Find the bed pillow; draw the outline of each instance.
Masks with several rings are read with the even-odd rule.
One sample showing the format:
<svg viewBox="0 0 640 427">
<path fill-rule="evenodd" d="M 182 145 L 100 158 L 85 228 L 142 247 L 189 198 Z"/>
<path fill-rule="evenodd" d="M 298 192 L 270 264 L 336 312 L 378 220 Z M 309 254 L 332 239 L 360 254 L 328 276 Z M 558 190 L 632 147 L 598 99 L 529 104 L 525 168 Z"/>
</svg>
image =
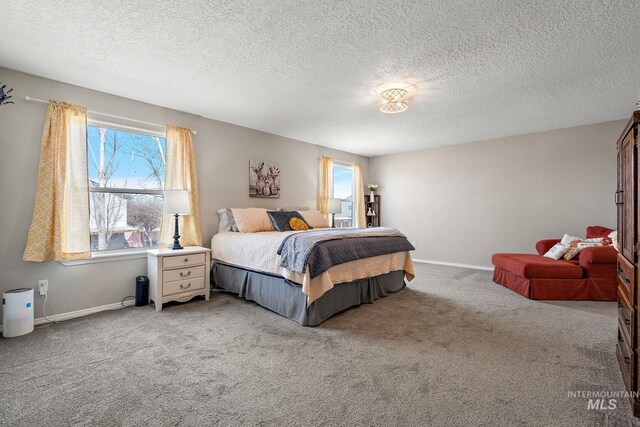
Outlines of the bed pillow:
<svg viewBox="0 0 640 427">
<path fill-rule="evenodd" d="M 227 208 L 222 208 L 216 211 L 219 215 L 219 225 L 218 232 L 238 232 L 238 228 L 232 213 L 231 209 Z"/>
<path fill-rule="evenodd" d="M 571 248 L 567 245 L 564 245 L 560 243 L 557 243 L 542 256 L 556 260 L 558 260 Z"/>
<path fill-rule="evenodd" d="M 303 231 L 308 230 L 314 228 L 310 226 L 304 221 L 305 220 L 300 218 L 294 217 L 289 222 L 289 226 L 292 230 L 293 231 Z"/>
<path fill-rule="evenodd" d="M 241 209 L 231 209 L 234 218 L 239 232 L 245 233 L 249 233 L 265 231 L 275 231 L 266 209 L 262 208 L 243 208 Z"/>
<path fill-rule="evenodd" d="M 296 211 L 307 211 L 309 210 L 309 206 L 303 206 L 299 207 L 291 207 L 279 208 L 278 211 L 285 211 L 289 212 Z"/>
<path fill-rule="evenodd" d="M 330 227 L 328 222 L 324 215 L 317 210 L 309 210 L 305 211 L 301 211 L 299 212 L 307 224 L 314 228 L 326 228 Z"/>
<path fill-rule="evenodd" d="M 311 228 L 301 215 L 301 214 L 296 211 L 267 211 L 273 226 L 276 230 L 282 232 L 287 231 L 298 230 L 296 231 L 305 230 Z M 293 220 L 297 218 L 297 221 Z"/>
</svg>

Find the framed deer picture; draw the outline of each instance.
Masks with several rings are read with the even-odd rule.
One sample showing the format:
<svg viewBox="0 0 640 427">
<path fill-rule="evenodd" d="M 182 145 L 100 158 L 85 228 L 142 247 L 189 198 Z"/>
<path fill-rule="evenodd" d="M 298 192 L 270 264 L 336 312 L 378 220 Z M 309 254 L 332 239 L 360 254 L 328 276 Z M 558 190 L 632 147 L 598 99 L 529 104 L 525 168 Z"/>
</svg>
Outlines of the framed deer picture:
<svg viewBox="0 0 640 427">
<path fill-rule="evenodd" d="M 280 171 L 278 163 L 276 162 L 251 159 L 249 167 L 249 197 L 270 198 L 280 198 Z"/>
</svg>

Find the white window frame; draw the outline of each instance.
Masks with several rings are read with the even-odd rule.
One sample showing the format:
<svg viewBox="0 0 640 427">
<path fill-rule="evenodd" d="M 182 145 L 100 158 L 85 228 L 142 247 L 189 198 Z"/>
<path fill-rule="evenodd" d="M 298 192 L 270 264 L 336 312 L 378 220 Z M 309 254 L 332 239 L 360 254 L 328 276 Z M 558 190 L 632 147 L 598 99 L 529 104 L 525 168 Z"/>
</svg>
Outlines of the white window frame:
<svg viewBox="0 0 640 427">
<path fill-rule="evenodd" d="M 355 185 L 354 181 L 355 177 L 354 164 L 349 162 L 339 161 L 334 160 L 332 165 L 331 176 L 330 189 L 331 197 L 335 199 L 334 180 L 334 169 L 337 165 L 339 167 L 351 169 L 352 173 L 351 192 L 352 201 L 351 202 L 352 206 L 351 213 L 351 227 L 355 227 L 355 191 Z M 348 200 L 340 198 L 345 202 L 349 202 Z"/>
<path fill-rule="evenodd" d="M 91 259 L 102 260 L 94 262 L 103 262 L 121 259 L 136 258 L 129 255 L 144 254 L 146 257 L 146 251 L 152 249 L 157 248 L 157 245 L 141 248 L 134 248 L 98 251 L 100 250 L 91 251 Z M 164 132 L 160 131 L 134 127 L 88 118 L 87 122 L 87 126 L 101 127 L 109 129 L 135 133 L 162 138 L 166 138 L 166 127 Z M 129 194 L 136 194 L 159 195 L 164 197 L 164 190 L 155 190 L 124 188 L 113 187 L 105 188 L 101 188 L 89 187 L 88 193 L 106 193 Z M 80 262 L 74 260 L 74 263 L 82 263 L 80 259 Z"/>
</svg>

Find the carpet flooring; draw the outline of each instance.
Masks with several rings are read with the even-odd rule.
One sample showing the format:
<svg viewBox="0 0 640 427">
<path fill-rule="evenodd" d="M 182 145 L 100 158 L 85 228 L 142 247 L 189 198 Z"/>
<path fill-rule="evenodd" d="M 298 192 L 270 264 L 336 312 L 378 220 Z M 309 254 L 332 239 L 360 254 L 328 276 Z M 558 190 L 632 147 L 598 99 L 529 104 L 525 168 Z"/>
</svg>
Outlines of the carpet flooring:
<svg viewBox="0 0 640 427">
<path fill-rule="evenodd" d="M 141 426 L 275 425 L 282 426 L 318 426 L 531 425 L 547 426 L 630 425 L 635 422 L 627 399 L 618 399 L 616 410 L 587 410 L 588 398 L 568 396 L 570 391 L 624 391 L 615 356 L 617 305 L 605 302 L 533 302 L 491 282 L 491 272 L 416 263 L 416 279 L 405 289 L 373 304 L 347 310 L 315 328 L 304 327 L 252 303 L 225 293 L 215 293 L 207 303 L 203 300 L 171 306 L 157 314 L 150 306 L 105 312 L 40 328 L 25 337 L 0 340 L 0 425 L 15 426 Z"/>
</svg>

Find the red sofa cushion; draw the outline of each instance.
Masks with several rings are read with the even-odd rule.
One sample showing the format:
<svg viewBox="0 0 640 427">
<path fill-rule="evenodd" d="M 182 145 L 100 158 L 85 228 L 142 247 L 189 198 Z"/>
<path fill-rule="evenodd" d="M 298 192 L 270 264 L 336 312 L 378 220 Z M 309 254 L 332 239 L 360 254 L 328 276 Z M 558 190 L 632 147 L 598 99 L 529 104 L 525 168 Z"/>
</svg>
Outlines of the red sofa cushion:
<svg viewBox="0 0 640 427">
<path fill-rule="evenodd" d="M 611 246 L 604 246 L 602 247 L 588 247 L 582 250 L 579 255 L 579 259 L 581 267 L 588 268 L 594 264 L 616 264 L 618 252 Z"/>
<path fill-rule="evenodd" d="M 586 229 L 586 239 L 593 238 L 607 237 L 613 230 L 605 227 L 599 226 L 588 226 Z"/>
<path fill-rule="evenodd" d="M 581 279 L 583 276 L 583 270 L 578 264 L 562 260 L 555 260 L 538 255 L 526 254 L 501 254 L 493 254 L 492 261 L 495 267 L 503 269 L 522 277 L 529 278 L 562 279 Z"/>
<path fill-rule="evenodd" d="M 546 279 L 534 278 L 528 279 L 514 274 L 500 268 L 496 268 L 493 275 L 494 282 L 502 285 L 528 298 L 539 300 L 596 300 L 615 301 L 617 298 L 617 286 L 615 280 L 610 278 L 563 279 Z"/>
</svg>

